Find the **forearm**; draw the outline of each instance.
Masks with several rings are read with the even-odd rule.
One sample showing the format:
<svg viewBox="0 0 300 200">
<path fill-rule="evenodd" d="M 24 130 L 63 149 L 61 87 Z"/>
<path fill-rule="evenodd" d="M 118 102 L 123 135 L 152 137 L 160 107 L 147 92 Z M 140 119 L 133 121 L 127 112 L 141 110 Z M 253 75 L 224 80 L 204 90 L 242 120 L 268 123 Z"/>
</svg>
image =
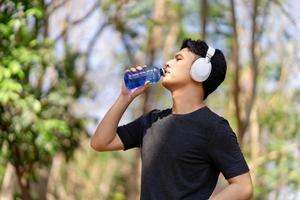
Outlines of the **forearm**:
<svg viewBox="0 0 300 200">
<path fill-rule="evenodd" d="M 120 95 L 116 101 L 106 114 L 102 120 L 98 125 L 94 134 L 91 139 L 91 146 L 95 149 L 100 149 L 104 146 L 108 144 L 113 140 L 116 135 L 116 131 L 120 120 L 125 111 L 132 100 L 121 95 Z"/>
<path fill-rule="evenodd" d="M 252 188 L 250 187 L 248 188 L 243 186 L 236 183 L 232 183 L 234 184 L 230 184 L 221 191 L 210 198 L 209 200 L 247 200 L 251 198 L 252 196 Z"/>
</svg>

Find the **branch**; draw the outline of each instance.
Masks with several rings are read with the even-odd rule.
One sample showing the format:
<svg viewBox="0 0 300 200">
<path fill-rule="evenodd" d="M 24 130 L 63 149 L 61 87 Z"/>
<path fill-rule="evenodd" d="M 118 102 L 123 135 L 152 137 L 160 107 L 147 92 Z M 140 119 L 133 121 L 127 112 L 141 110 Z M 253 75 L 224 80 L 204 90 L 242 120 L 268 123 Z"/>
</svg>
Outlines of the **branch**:
<svg viewBox="0 0 300 200">
<path fill-rule="evenodd" d="M 121 33 L 121 39 L 126 51 L 128 57 L 130 62 L 131 67 L 132 66 L 136 64 L 134 57 L 134 54 L 132 50 L 133 49 L 128 41 L 126 40 L 125 33 Z"/>
<path fill-rule="evenodd" d="M 53 6 L 54 2 L 58 2 L 54 0 L 48 5 L 45 6 L 48 8 L 51 8 L 49 10 L 47 9 L 46 14 L 49 16 L 58 9 L 63 6 L 67 3 L 68 3 L 69 0 L 62 1 L 59 3 L 55 5 L 54 4 Z"/>
<path fill-rule="evenodd" d="M 67 33 L 67 29 L 72 26 L 75 26 L 80 24 L 90 16 L 94 13 L 95 10 L 99 7 L 100 1 L 97 1 L 93 7 L 92 5 L 92 8 L 81 18 L 71 22 L 69 20 L 67 16 L 67 21 L 68 25 L 65 26 L 61 32 L 54 40 L 55 43 L 59 40 Z"/>
<path fill-rule="evenodd" d="M 91 8 L 83 17 L 72 22 L 71 23 L 73 26 L 79 24 L 90 16 L 92 16 L 90 15 L 94 13 L 93 12 L 97 10 L 97 7 L 98 9 L 100 5 L 100 1 L 98 0 L 96 4 L 95 2 L 95 5 L 91 7 Z"/>
<path fill-rule="evenodd" d="M 263 19 L 261 24 L 259 26 L 260 29 L 257 32 L 257 39 L 258 41 L 261 37 L 264 31 L 265 26 L 268 12 L 272 1 L 267 1 L 263 9 L 262 16 Z"/>
<path fill-rule="evenodd" d="M 259 166 L 270 160 L 274 160 L 278 158 L 280 155 L 285 156 L 286 156 L 290 153 L 291 153 L 295 150 L 299 148 L 299 144 L 295 143 L 291 143 L 293 144 L 286 145 L 282 147 L 280 148 L 282 149 L 274 150 L 269 152 L 263 156 L 258 157 L 255 163 L 251 162 L 249 163 L 249 167 L 250 169 L 255 168 L 257 169 Z"/>
<path fill-rule="evenodd" d="M 54 43 L 57 43 L 59 39 L 60 40 L 61 38 L 65 38 L 65 37 L 68 31 L 69 27 L 68 23 L 69 24 L 68 16 L 64 21 L 63 20 L 64 26 L 62 31 L 55 39 L 54 37 L 54 41 L 53 39 Z"/>
<path fill-rule="evenodd" d="M 276 0 L 274 0 L 275 4 L 278 5 L 278 6 L 282 12 L 289 20 L 295 27 L 298 27 L 298 25 L 294 18 L 291 16 L 290 12 L 285 9 L 280 1 Z"/>
<path fill-rule="evenodd" d="M 89 66 L 89 59 L 92 52 L 96 44 L 98 39 L 99 39 L 99 35 L 102 33 L 105 28 L 109 23 L 110 22 L 106 22 L 104 23 L 100 26 L 98 28 L 96 32 L 90 41 L 89 41 L 86 52 L 85 53 L 86 58 L 85 67 L 85 71 L 84 73 L 88 70 Z"/>
</svg>

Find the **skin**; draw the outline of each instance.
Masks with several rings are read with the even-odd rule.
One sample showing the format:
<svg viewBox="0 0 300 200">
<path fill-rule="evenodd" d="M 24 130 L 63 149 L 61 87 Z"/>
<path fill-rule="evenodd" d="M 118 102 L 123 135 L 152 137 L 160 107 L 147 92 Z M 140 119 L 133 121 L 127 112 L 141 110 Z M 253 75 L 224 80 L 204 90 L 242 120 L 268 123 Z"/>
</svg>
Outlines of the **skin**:
<svg viewBox="0 0 300 200">
<path fill-rule="evenodd" d="M 162 81 L 162 85 L 171 92 L 173 104 L 172 109 L 172 114 L 186 114 L 194 111 L 206 105 L 203 100 L 204 94 L 202 84 L 191 79 L 190 72 L 191 64 L 199 57 L 186 48 L 185 48 L 176 53 L 175 57 L 167 62 L 165 66 L 166 73 Z M 126 89 L 125 85 L 123 82 L 121 92 L 119 96 L 97 127 L 95 132 L 91 139 L 91 147 L 97 151 L 108 151 L 123 150 L 124 146 L 116 132 L 120 119 L 127 108 L 134 99 L 145 91 L 148 87 L 147 83 L 142 87 L 139 88 L 132 93 Z M 228 179 L 229 185 L 221 191 L 210 198 L 210 200 L 242 200 L 251 199 L 253 191 L 252 181 L 249 172 L 244 174 Z M 140 70 L 144 67 L 139 66 L 128 69 L 132 71 Z"/>
</svg>

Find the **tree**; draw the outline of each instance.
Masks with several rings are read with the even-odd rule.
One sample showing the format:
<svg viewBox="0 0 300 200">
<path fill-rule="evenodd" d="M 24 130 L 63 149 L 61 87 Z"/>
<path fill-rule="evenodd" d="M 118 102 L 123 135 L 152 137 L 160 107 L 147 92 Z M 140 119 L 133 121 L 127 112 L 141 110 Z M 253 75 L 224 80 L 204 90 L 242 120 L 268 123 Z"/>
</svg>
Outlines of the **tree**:
<svg viewBox="0 0 300 200">
<path fill-rule="evenodd" d="M 1 3 L 0 24 L 1 39 L 0 46 L 1 51 L 0 62 L 0 124 L 1 128 L 0 133 L 0 142 L 1 156 L 4 156 L 7 162 L 12 163 L 15 168 L 23 199 L 29 199 L 36 198 L 31 191 L 31 183 L 38 181 L 38 169 L 51 165 L 52 157 L 58 152 L 63 152 L 67 159 L 71 157 L 74 150 L 78 144 L 79 138 L 83 131 L 84 124 L 82 119 L 76 117 L 72 112 L 72 104 L 80 94 L 81 87 L 78 83 L 78 75 L 73 67 L 77 54 L 71 51 L 67 51 L 64 61 L 56 61 L 53 52 L 53 43 L 45 37 L 46 25 L 46 14 L 44 1 L 34 0 L 36 1 L 14 1 L 6 0 Z"/>
</svg>

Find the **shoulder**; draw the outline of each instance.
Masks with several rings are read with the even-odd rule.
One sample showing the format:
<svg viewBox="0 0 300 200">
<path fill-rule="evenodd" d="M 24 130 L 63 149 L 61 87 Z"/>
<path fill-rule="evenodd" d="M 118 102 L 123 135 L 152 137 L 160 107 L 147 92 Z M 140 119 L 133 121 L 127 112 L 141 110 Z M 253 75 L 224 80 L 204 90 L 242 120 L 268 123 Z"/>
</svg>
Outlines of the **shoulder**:
<svg viewBox="0 0 300 200">
<path fill-rule="evenodd" d="M 225 119 L 219 114 L 210 108 L 208 107 L 206 107 L 206 112 L 207 110 L 206 114 L 209 118 L 211 120 L 215 122 L 219 122 Z"/>
<path fill-rule="evenodd" d="M 208 118 L 208 119 L 214 127 L 216 129 L 224 127 L 230 127 L 230 126 L 229 122 L 225 118 L 214 111 L 207 107 L 207 111 L 208 110 L 206 115 Z"/>
<path fill-rule="evenodd" d="M 224 117 L 209 109 L 208 117 L 210 122 L 210 126 L 212 127 L 212 134 L 214 139 L 219 139 L 221 140 L 227 137 L 236 137 L 236 136 L 230 125 L 230 124 L 227 119 L 224 118 Z"/>
<path fill-rule="evenodd" d="M 195 116 L 192 116 L 195 121 L 202 122 L 198 124 L 200 125 L 210 130 L 209 131 L 209 132 L 213 132 L 222 125 L 228 123 L 226 119 L 225 119 L 220 115 L 218 114 L 208 107 L 204 107 L 206 108 L 204 109 Z"/>
<path fill-rule="evenodd" d="M 238 143 L 237 138 L 235 133 L 232 129 L 229 123 L 226 119 L 222 118 L 216 123 L 215 128 L 213 134 L 213 142 L 218 144 L 222 144 L 223 146 L 234 145 L 232 144 L 238 145 Z"/>
</svg>

